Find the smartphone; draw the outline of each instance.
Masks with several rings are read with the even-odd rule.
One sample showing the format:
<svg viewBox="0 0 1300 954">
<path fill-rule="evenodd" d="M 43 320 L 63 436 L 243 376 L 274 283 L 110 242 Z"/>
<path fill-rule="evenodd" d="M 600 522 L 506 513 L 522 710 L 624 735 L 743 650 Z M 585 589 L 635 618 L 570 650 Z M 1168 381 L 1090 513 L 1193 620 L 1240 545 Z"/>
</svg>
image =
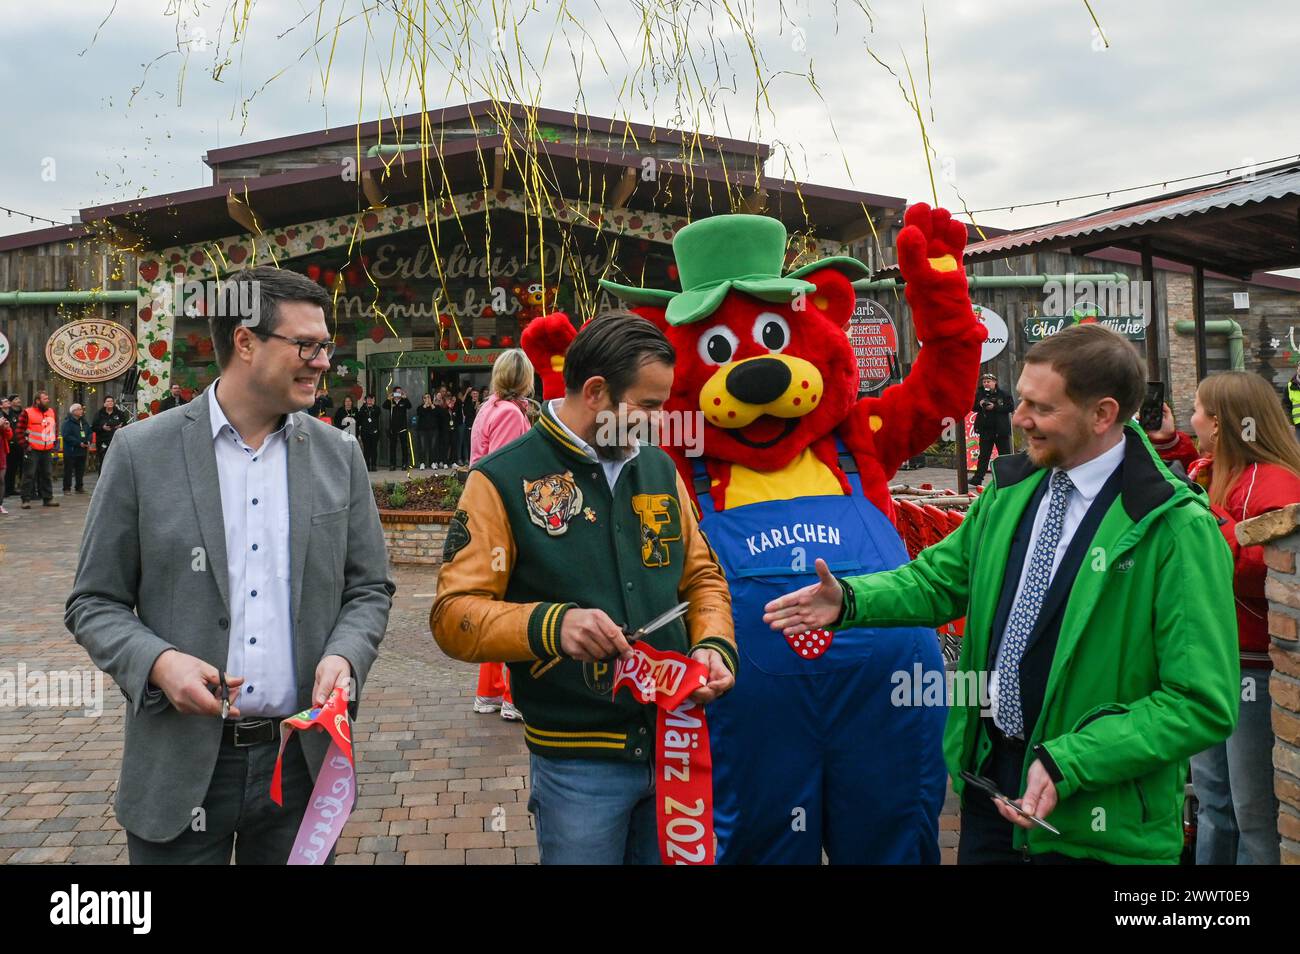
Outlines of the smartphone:
<svg viewBox="0 0 1300 954">
<path fill-rule="evenodd" d="M 1163 421 L 1163 409 L 1165 401 L 1165 388 L 1163 382 L 1157 381 L 1149 381 L 1147 385 L 1146 397 L 1139 410 L 1139 424 L 1146 431 L 1160 431 Z"/>
</svg>

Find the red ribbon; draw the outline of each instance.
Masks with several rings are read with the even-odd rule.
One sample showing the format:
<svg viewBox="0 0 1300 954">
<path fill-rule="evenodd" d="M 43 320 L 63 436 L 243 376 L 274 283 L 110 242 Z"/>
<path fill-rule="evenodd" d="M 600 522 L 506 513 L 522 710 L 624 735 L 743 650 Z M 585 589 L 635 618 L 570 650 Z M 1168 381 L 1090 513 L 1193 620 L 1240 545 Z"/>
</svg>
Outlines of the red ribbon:
<svg viewBox="0 0 1300 954">
<path fill-rule="evenodd" d="M 661 859 L 664 864 L 711 865 L 715 860 L 710 747 L 705 709 L 687 698 L 691 693 L 708 682 L 708 666 L 680 654 L 638 642 L 628 658 L 619 660 L 615 671 L 613 693 L 626 686 L 641 703 L 654 705 L 658 708 L 655 758 L 657 827 Z"/>
<path fill-rule="evenodd" d="M 324 730 L 331 738 L 331 745 L 318 772 L 316 782 L 287 863 L 291 865 L 323 864 L 342 831 L 356 799 L 355 770 L 346 690 L 333 690 L 324 706 L 310 709 L 282 721 L 280 747 L 274 770 L 270 793 L 273 801 L 282 807 L 282 762 L 285 746 L 294 731 Z"/>
</svg>

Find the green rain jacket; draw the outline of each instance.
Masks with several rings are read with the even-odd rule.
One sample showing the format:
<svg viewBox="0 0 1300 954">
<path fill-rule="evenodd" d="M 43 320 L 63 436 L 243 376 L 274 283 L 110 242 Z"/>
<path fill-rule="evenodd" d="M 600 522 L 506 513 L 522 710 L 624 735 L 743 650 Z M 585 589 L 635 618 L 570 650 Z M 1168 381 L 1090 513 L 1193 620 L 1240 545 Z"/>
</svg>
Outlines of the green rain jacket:
<svg viewBox="0 0 1300 954">
<path fill-rule="evenodd" d="M 1136 424 L 1128 422 L 1121 491 L 1104 516 L 1068 596 L 1040 715 L 1027 747 L 1019 795 L 1033 760 L 1039 757 L 1055 782 L 1059 803 L 1048 819 L 1062 833 L 1058 836 L 1039 828 L 1014 828 L 1013 848 L 1033 854 L 1051 852 L 1114 863 L 1177 863 L 1183 845 L 1182 814 L 1188 758 L 1229 736 L 1238 719 L 1240 677 L 1230 552 L 1203 493 L 1170 473 Z M 1048 472 L 1018 453 L 994 459 L 994 481 L 977 500 L 957 530 L 897 570 L 848 579 L 843 625 L 939 625 L 965 615 L 966 629 L 953 687 L 969 686 L 988 659 L 990 634 L 1014 533 L 1030 498 Z M 979 692 L 954 693 L 945 732 L 944 755 L 958 795 L 962 792 L 961 770 L 976 772 L 992 746 L 981 724 Z"/>
</svg>

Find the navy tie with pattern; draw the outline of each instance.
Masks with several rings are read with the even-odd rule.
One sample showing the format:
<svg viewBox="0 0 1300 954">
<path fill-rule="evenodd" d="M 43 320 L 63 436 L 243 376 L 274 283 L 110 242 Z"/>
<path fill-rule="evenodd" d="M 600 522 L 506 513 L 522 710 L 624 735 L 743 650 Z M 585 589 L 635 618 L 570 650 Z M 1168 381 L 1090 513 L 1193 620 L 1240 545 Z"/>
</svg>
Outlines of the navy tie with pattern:
<svg viewBox="0 0 1300 954">
<path fill-rule="evenodd" d="M 1011 612 L 997 669 L 998 683 L 997 717 L 1003 732 L 1012 737 L 1024 737 L 1024 730 L 1019 675 L 1020 664 L 1035 625 L 1050 583 L 1055 553 L 1059 543 L 1068 502 L 1075 487 L 1064 471 L 1057 471 L 1051 477 L 1048 512 L 1034 547 L 1025 581 Z"/>
</svg>

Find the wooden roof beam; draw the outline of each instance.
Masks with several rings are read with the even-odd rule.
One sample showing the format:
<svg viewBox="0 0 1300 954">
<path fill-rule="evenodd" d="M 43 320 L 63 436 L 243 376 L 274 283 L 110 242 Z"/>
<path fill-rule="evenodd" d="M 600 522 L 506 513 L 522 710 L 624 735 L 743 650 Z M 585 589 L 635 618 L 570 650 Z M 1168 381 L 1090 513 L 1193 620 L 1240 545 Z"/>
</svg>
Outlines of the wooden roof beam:
<svg viewBox="0 0 1300 954">
<path fill-rule="evenodd" d="M 768 195 L 765 188 L 759 187 L 747 196 L 743 200 L 739 211 L 752 214 L 761 214 L 766 208 Z"/>
<path fill-rule="evenodd" d="M 373 170 L 364 170 L 361 176 L 362 189 L 371 209 L 378 209 L 385 208 L 387 204 L 387 197 L 378 180 Z"/>
<path fill-rule="evenodd" d="M 233 190 L 227 193 L 226 202 L 227 213 L 231 219 L 247 232 L 258 235 L 262 230 L 255 212 L 250 205 L 236 195 Z"/>
<path fill-rule="evenodd" d="M 626 167 L 611 196 L 609 207 L 614 210 L 624 208 L 634 192 L 639 178 L 638 168 L 634 167 Z"/>
</svg>

